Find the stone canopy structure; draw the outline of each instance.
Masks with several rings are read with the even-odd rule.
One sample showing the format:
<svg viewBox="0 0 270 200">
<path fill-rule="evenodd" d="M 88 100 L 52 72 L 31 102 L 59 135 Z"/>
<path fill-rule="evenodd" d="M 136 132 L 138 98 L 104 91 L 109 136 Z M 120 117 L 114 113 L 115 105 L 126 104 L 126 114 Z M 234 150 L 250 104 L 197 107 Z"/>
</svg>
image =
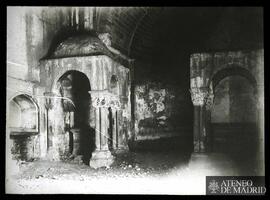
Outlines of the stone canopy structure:
<svg viewBox="0 0 270 200">
<path fill-rule="evenodd" d="M 59 160 L 63 157 L 71 153 L 75 156 L 90 158 L 90 166 L 95 167 L 107 166 L 111 164 L 113 160 L 112 151 L 128 149 L 127 142 L 131 134 L 130 126 L 131 120 L 130 89 L 130 66 L 122 65 L 130 62 L 127 60 L 123 61 L 121 55 L 111 52 L 103 41 L 97 35 L 97 34 L 90 33 L 71 37 L 59 43 L 53 51 L 40 60 L 41 76 L 41 83 L 37 87 L 33 94 L 37 101 L 38 109 L 35 115 L 40 116 L 38 121 L 39 139 L 36 145 L 40 145 L 40 153 L 29 157 L 45 157 L 48 159 Z M 90 135 L 95 138 L 92 144 L 90 138 L 88 146 L 91 146 L 91 150 L 87 151 L 82 150 L 83 143 Z M 74 87 L 83 88 L 83 84 L 87 85 L 87 90 L 79 94 L 74 90 Z M 86 117 L 84 122 L 77 122 L 84 114 Z M 74 139 L 74 144 L 70 144 L 70 137 Z M 87 105 L 83 108 L 79 108 L 82 103 Z M 83 133 L 86 126 L 90 131 Z"/>
<path fill-rule="evenodd" d="M 113 161 L 108 144 L 108 140 L 112 141 L 112 150 L 123 149 L 127 149 L 127 138 L 130 134 L 130 104 L 129 95 L 130 91 L 129 68 L 114 60 L 114 55 L 98 37 L 89 35 L 84 35 L 69 38 L 58 45 L 52 55 L 52 56 L 41 61 L 44 75 L 46 81 L 44 83 L 46 92 L 52 92 L 57 96 L 61 96 L 59 89 L 59 81 L 64 74 L 69 72 L 78 71 L 86 76 L 90 84 L 91 89 L 87 92 L 90 97 L 88 114 L 89 120 L 87 125 L 95 130 L 95 149 L 92 158 L 90 162 L 90 166 L 98 167 L 110 164 L 109 160 Z M 60 100 L 56 100 L 54 107 L 50 112 L 49 124 L 51 121 L 52 133 L 47 133 L 52 136 L 52 140 L 60 140 L 58 138 L 65 133 L 66 127 L 62 120 L 65 115 L 61 106 Z M 112 76 L 116 76 L 118 81 L 116 82 L 117 92 L 113 93 L 110 80 Z M 53 144 L 49 149 L 66 149 L 65 145 L 61 145 Z M 111 126 L 111 134 L 110 136 L 108 130 Z M 81 127 L 77 127 L 79 133 Z M 112 113 L 109 119 L 109 112 Z M 123 126 L 123 122 L 128 125 Z M 128 101 L 122 101 L 123 98 Z M 124 112 L 128 114 L 123 115 Z M 101 158 L 104 162 L 100 161 Z M 111 124 L 113 120 L 113 126 Z"/>
</svg>

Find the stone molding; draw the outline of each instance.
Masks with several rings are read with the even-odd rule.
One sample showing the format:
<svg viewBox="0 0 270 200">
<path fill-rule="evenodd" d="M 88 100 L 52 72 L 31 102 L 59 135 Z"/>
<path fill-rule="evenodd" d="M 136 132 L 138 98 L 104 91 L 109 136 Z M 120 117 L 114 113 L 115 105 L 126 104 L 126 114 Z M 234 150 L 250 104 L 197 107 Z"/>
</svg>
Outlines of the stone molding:
<svg viewBox="0 0 270 200">
<path fill-rule="evenodd" d="M 214 94 L 212 93 L 208 93 L 208 94 L 205 100 L 205 104 L 206 110 L 211 110 L 212 106 L 213 106 L 214 98 Z"/>
<path fill-rule="evenodd" d="M 210 84 L 208 91 L 208 92 L 207 96 L 205 100 L 205 104 L 206 110 L 209 110 L 207 111 L 211 110 L 212 107 L 214 102 L 214 94 L 212 84 Z"/>
<path fill-rule="evenodd" d="M 119 110 L 121 109 L 121 104 L 119 96 L 109 92 L 106 90 L 103 90 L 99 91 L 89 91 L 90 95 L 91 95 L 92 103 L 93 107 L 98 108 L 107 108 L 111 107 L 112 109 Z"/>
<path fill-rule="evenodd" d="M 207 87 L 192 87 L 190 90 L 192 101 L 194 106 L 201 106 L 205 105 L 206 106 L 206 110 L 210 110 L 212 108 L 214 99 L 214 95 L 212 89 Z"/>
</svg>

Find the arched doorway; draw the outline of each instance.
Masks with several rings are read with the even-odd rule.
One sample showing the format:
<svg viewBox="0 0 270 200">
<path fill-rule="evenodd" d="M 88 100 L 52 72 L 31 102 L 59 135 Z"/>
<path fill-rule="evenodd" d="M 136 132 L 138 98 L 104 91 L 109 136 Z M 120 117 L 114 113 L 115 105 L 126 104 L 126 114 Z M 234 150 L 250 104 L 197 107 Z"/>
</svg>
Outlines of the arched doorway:
<svg viewBox="0 0 270 200">
<path fill-rule="evenodd" d="M 212 148 L 213 152 L 218 152 L 227 153 L 234 156 L 242 156 L 255 154 L 256 150 L 256 140 L 257 136 L 256 125 L 256 115 L 255 82 L 250 81 L 252 80 L 241 74 L 225 74 L 222 78 L 222 76 L 213 80 L 214 100 L 211 112 L 212 138 Z"/>
<path fill-rule="evenodd" d="M 11 152 L 14 159 L 24 160 L 27 161 L 31 160 L 37 156 L 36 153 L 38 153 L 38 144 L 39 122 L 39 110 L 37 105 L 33 99 L 29 95 L 21 94 L 14 97 L 9 101 L 8 108 L 7 118 L 9 133 L 9 138 L 12 139 L 8 141 L 12 144 L 10 144 Z"/>
<path fill-rule="evenodd" d="M 62 97 L 66 97 L 62 100 L 61 104 L 64 114 L 64 129 L 69 135 L 69 153 L 75 157 L 80 156 L 84 163 L 88 164 L 92 152 L 94 148 L 94 135 L 95 137 L 94 129 L 90 128 L 90 124 L 91 116 L 90 118 L 91 110 L 91 98 L 89 92 L 91 89 L 89 80 L 87 76 L 83 73 L 78 71 L 73 70 L 67 72 L 60 77 L 58 81 L 60 85 L 59 90 Z"/>
</svg>

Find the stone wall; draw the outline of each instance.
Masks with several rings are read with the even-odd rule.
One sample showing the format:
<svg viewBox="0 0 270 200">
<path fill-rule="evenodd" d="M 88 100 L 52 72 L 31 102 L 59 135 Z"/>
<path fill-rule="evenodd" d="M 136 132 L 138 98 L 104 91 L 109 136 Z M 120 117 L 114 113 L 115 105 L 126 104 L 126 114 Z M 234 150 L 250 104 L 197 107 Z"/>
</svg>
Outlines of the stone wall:
<svg viewBox="0 0 270 200">
<path fill-rule="evenodd" d="M 264 58 L 264 49 L 258 49 L 256 50 L 250 50 L 222 52 L 215 52 L 192 54 L 190 61 L 191 93 L 194 106 L 198 111 L 194 113 L 194 136 L 196 136 L 194 142 L 195 151 L 209 151 L 208 147 L 212 145 L 217 141 L 222 142 L 217 145 L 219 147 L 223 144 L 222 150 L 232 149 L 235 147 L 242 147 L 241 142 L 247 144 L 249 150 L 258 153 L 258 158 L 262 159 L 264 131 L 264 79 L 264 66 L 263 62 Z M 248 150 L 244 146 L 241 151 Z M 232 141 L 236 141 L 232 147 Z M 264 162 L 258 161 L 260 164 Z M 230 144 L 230 149 L 228 147 Z"/>
<path fill-rule="evenodd" d="M 31 161 L 40 157 L 40 150 L 39 135 L 29 135 L 29 133 L 24 134 L 26 135 L 22 135 L 22 134 L 14 136 L 15 135 L 11 135 L 12 143 L 11 154 L 12 152 L 13 159 L 27 161 Z"/>
<path fill-rule="evenodd" d="M 152 82 L 147 82 L 149 83 L 138 85 L 135 88 L 135 140 L 141 140 L 156 139 L 165 137 L 182 136 L 184 137 L 190 135 L 192 124 L 192 112 L 189 111 L 192 110 L 192 107 L 189 94 L 181 88 L 174 85 L 164 85 Z"/>
</svg>

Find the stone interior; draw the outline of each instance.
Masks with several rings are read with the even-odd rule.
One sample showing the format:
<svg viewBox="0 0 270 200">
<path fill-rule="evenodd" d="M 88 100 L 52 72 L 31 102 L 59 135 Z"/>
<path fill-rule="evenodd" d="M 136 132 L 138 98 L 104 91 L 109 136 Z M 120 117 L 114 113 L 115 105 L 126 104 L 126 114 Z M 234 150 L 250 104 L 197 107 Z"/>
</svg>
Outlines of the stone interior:
<svg viewBox="0 0 270 200">
<path fill-rule="evenodd" d="M 9 193 L 73 193 L 101 193 L 97 186 L 102 187 L 100 182 L 95 182 L 97 177 L 120 178 L 138 177 L 145 181 L 150 177 L 176 177 L 183 188 L 179 190 L 161 187 L 151 188 L 152 183 L 136 183 L 127 190 L 121 190 L 121 181 L 109 189 L 103 185 L 105 193 L 145 193 L 165 193 L 179 194 L 204 193 L 203 184 L 192 191 L 184 187 L 183 180 L 190 180 L 187 185 L 208 175 L 264 175 L 264 58 L 263 35 L 263 9 L 258 7 L 93 7 L 7 7 L 7 121 L 6 142 L 7 184 Z M 73 179 L 77 184 L 71 189 L 60 184 Z M 60 188 L 57 192 L 52 188 Z M 196 183 L 203 183 L 201 179 Z"/>
</svg>

